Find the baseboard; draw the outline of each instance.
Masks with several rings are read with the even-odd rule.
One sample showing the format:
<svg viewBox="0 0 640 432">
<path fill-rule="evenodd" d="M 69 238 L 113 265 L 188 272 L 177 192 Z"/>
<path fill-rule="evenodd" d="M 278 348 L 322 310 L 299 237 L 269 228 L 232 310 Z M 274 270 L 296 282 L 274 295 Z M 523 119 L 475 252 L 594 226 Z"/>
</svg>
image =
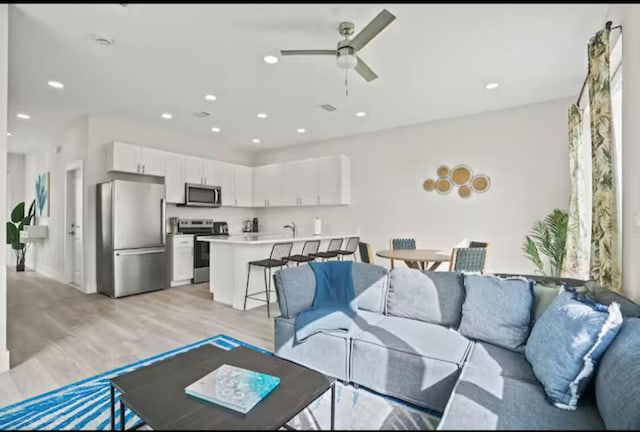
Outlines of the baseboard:
<svg viewBox="0 0 640 432">
<path fill-rule="evenodd" d="M 0 352 L 0 372 L 4 372 L 9 370 L 10 366 L 10 352 L 7 350 L 3 351 L 5 352 Z"/>
</svg>

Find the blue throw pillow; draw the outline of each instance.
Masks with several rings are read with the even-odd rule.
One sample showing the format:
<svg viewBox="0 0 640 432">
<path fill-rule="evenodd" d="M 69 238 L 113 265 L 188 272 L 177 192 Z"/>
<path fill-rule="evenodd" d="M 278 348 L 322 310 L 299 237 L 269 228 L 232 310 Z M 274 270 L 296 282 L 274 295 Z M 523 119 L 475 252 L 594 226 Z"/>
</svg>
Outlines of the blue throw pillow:
<svg viewBox="0 0 640 432">
<path fill-rule="evenodd" d="M 531 365 L 535 375 L 542 384 L 548 399 L 557 407 L 575 411 L 579 398 L 591 380 L 599 360 L 616 336 L 622 324 L 622 317 L 618 303 L 613 303 L 609 306 L 602 305 L 581 294 L 562 288 L 560 293 L 536 322 L 532 330 L 525 349 L 525 357 Z"/>
<path fill-rule="evenodd" d="M 459 328 L 461 334 L 472 339 L 482 340 L 517 352 L 523 352 L 530 329 L 531 315 L 534 298 L 532 282 L 524 278 L 502 278 L 486 275 L 474 275 L 466 274 L 464 280 L 466 297 L 462 306 L 462 316 Z"/>
</svg>

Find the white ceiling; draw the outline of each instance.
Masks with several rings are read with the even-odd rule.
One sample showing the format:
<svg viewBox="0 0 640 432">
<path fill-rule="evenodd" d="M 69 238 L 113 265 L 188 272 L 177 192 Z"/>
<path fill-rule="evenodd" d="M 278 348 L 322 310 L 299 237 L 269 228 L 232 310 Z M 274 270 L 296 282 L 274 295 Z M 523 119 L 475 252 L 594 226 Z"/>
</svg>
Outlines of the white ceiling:
<svg viewBox="0 0 640 432">
<path fill-rule="evenodd" d="M 107 113 L 162 122 L 161 113 L 170 111 L 174 127 L 211 137 L 212 143 L 223 143 L 249 151 L 310 142 L 576 95 L 586 72 L 586 45 L 590 36 L 601 26 L 609 5 L 598 4 L 456 5 L 329 5 L 191 4 L 173 5 L 131 4 L 126 8 L 113 4 L 85 4 L 63 5 L 28 4 L 10 6 L 9 109 L 10 151 L 27 151 L 37 145 L 38 137 L 54 134 L 77 115 Z M 357 32 L 385 6 L 397 19 L 359 53 L 380 78 L 368 84 L 353 72 L 349 77 L 349 97 L 345 96 L 344 71 L 338 69 L 332 57 L 282 57 L 276 66 L 263 63 L 265 54 L 279 55 L 279 49 L 333 49 L 340 38 L 336 28 L 342 20 L 354 21 Z M 91 35 L 102 32 L 115 40 L 111 47 L 98 46 Z M 64 90 L 54 90 L 46 85 L 50 79 L 64 82 Z M 213 114 L 207 119 L 194 118 L 192 113 L 203 109 Z M 330 114 L 318 107 L 327 102 L 339 108 Z M 31 114 L 30 122 L 16 119 L 17 111 Z M 485 91 L 484 83 L 498 81 L 499 89 Z M 215 103 L 203 100 L 207 92 L 217 95 Z M 368 117 L 355 118 L 356 111 L 368 111 Z M 268 112 L 268 119 L 256 119 L 257 112 Z M 219 126 L 223 131 L 214 135 L 210 127 Z M 296 128 L 306 128 L 307 134 L 297 134 Z M 253 138 L 261 138 L 261 144 L 252 143 Z"/>
</svg>

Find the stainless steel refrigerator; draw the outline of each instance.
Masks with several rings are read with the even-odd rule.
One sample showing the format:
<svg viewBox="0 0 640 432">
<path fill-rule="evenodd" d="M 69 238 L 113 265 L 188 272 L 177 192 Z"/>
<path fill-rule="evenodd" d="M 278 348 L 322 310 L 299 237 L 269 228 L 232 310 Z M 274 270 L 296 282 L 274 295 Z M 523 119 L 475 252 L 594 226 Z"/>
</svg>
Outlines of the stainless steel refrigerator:
<svg viewBox="0 0 640 432">
<path fill-rule="evenodd" d="M 166 205 L 164 184 L 147 183 L 118 180 L 97 184 L 97 288 L 99 292 L 114 298 L 162 289 L 168 286 L 168 278 L 166 249 L 165 216 Z"/>
</svg>

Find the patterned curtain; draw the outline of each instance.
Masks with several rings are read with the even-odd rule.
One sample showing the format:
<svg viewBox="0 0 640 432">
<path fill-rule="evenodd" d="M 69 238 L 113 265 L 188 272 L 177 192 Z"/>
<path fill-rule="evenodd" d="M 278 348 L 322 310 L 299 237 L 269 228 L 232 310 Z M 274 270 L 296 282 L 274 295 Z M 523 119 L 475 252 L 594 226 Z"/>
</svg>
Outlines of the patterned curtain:
<svg viewBox="0 0 640 432">
<path fill-rule="evenodd" d="M 563 261 L 562 276 L 584 279 L 589 277 L 589 267 L 590 239 L 587 231 L 588 223 L 588 210 L 586 199 L 585 167 L 581 156 L 583 152 L 582 127 L 582 117 L 577 104 L 572 104 L 569 108 L 568 116 L 569 124 L 569 160 L 571 180 L 571 185 L 565 257 Z"/>
<path fill-rule="evenodd" d="M 612 150 L 611 104 L 609 58 L 609 28 L 597 32 L 591 40 L 588 47 L 589 57 L 589 65 L 588 80 L 591 120 L 592 158 L 592 217 L 591 260 L 590 277 L 601 285 L 617 291 L 621 291 L 621 268 L 620 245 L 616 197 L 616 180 L 614 173 Z"/>
</svg>

